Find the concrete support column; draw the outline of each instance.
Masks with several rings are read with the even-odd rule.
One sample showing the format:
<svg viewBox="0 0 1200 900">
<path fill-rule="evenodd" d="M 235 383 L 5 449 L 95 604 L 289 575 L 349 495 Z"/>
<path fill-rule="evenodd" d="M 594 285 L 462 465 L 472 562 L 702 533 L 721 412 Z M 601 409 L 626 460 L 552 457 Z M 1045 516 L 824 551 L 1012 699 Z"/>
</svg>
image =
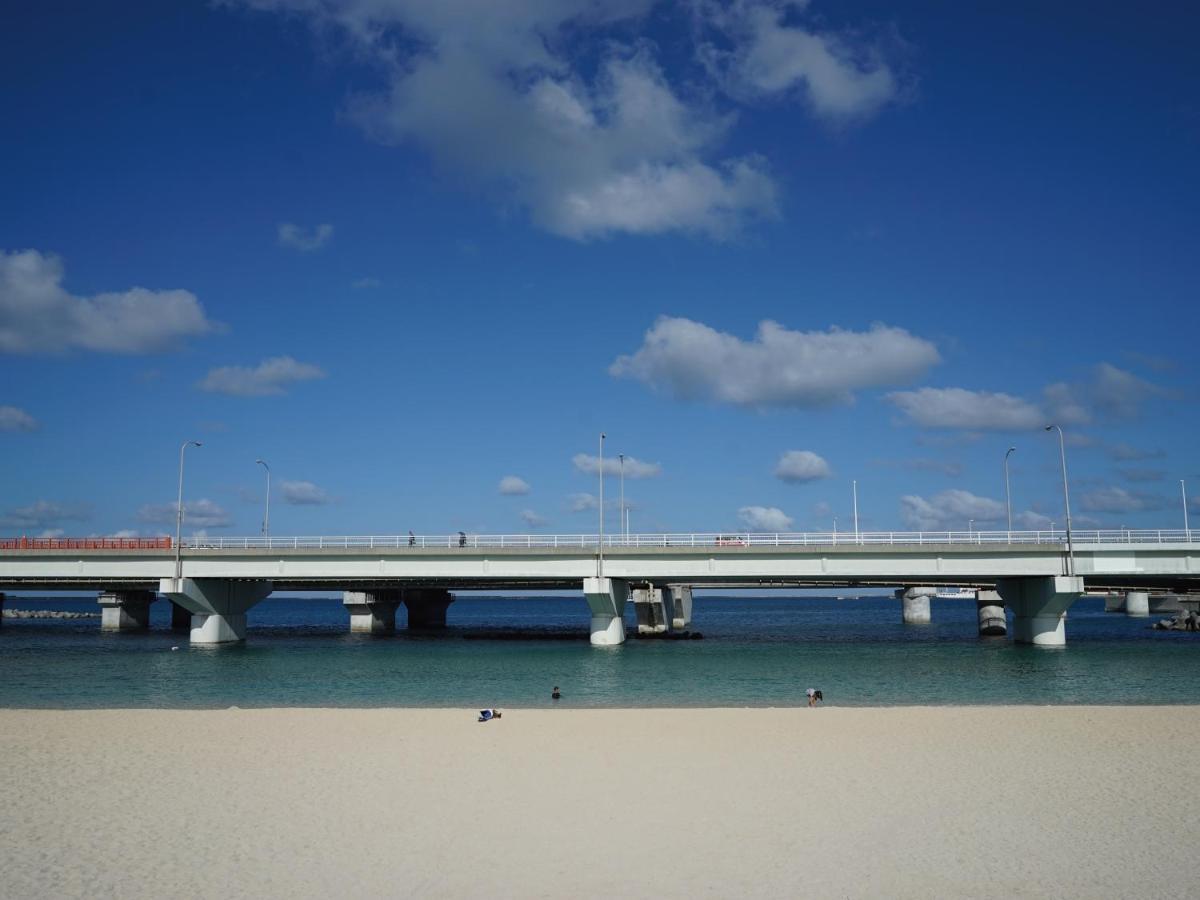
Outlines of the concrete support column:
<svg viewBox="0 0 1200 900">
<path fill-rule="evenodd" d="M 347 591 L 343 592 L 343 603 L 350 615 L 350 629 L 351 633 L 391 634 L 395 632 L 396 611 L 402 599 L 402 590 L 391 589 L 367 592 Z"/>
<path fill-rule="evenodd" d="M 3 611 L 4 607 L 5 595 L 3 592 L 0 592 L 0 628 L 3 624 Z"/>
<path fill-rule="evenodd" d="M 671 629 L 675 615 L 672 595 L 670 589 L 649 587 L 633 589 L 632 597 L 635 607 L 639 634 L 656 634 L 665 633 Z"/>
<path fill-rule="evenodd" d="M 936 594 L 936 588 L 921 586 L 896 591 L 902 602 L 902 620 L 904 624 L 929 624 L 931 620 L 930 602 L 932 597 Z"/>
<path fill-rule="evenodd" d="M 158 598 L 153 591 L 106 591 L 99 594 L 98 601 L 101 608 L 101 631 L 108 632 L 143 631 L 149 629 L 149 618 L 150 604 Z"/>
<path fill-rule="evenodd" d="M 173 601 L 170 601 L 171 609 L 171 630 L 175 632 L 186 633 L 190 631 L 192 615 L 189 610 Z"/>
<path fill-rule="evenodd" d="M 245 640 L 246 612 L 271 593 L 272 585 L 270 581 L 237 581 L 222 579 L 167 578 L 160 581 L 160 592 L 192 614 L 190 640 L 193 645 L 214 645 L 241 642 Z"/>
<path fill-rule="evenodd" d="M 693 616 L 693 600 L 692 587 L 688 585 L 677 585 L 670 588 L 674 603 L 674 615 L 672 626 L 675 630 L 684 630 L 691 624 Z"/>
<path fill-rule="evenodd" d="M 1000 579 L 997 583 L 997 590 L 1009 608 L 1014 611 L 1013 634 L 1015 642 L 1047 646 L 1062 646 L 1066 644 L 1065 621 L 1067 610 L 1083 593 L 1083 579 L 1079 576 L 1046 576 L 1038 577 Z"/>
<path fill-rule="evenodd" d="M 1125 597 L 1125 611 L 1128 616 L 1135 617 L 1148 617 L 1150 614 L 1149 603 L 1149 596 L 1148 592 L 1142 591 L 1127 591 Z"/>
<path fill-rule="evenodd" d="M 629 595 L 628 583 L 618 579 L 590 577 L 583 580 L 583 591 L 591 612 L 591 634 L 590 641 L 593 646 L 613 646 L 623 644 L 626 638 L 624 622 L 624 614 Z"/>
<path fill-rule="evenodd" d="M 1109 593 L 1105 595 L 1105 612 L 1125 612 L 1125 596 L 1121 593 Z"/>
<path fill-rule="evenodd" d="M 408 611 L 408 629 L 433 629 L 446 627 L 446 612 L 448 607 L 455 599 L 453 594 L 448 591 L 439 589 L 405 589 L 402 593 L 404 603 Z"/>
<path fill-rule="evenodd" d="M 1002 599 L 997 591 L 979 590 L 976 597 L 979 636 L 1004 636 L 1007 632 L 1007 624 L 1006 615 Z"/>
</svg>

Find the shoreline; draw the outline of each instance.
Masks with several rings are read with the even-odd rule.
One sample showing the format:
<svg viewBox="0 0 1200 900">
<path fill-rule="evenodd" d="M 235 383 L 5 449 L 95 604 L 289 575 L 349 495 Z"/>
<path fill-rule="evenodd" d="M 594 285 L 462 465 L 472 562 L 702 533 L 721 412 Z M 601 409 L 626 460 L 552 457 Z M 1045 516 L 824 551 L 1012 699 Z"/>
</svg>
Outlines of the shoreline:
<svg viewBox="0 0 1200 900">
<path fill-rule="evenodd" d="M 503 719 L 480 725 L 472 708 L 229 708 L 205 710 L 0 710 L 0 845 L 7 849 L 1 895 L 161 897 L 286 896 L 558 897 L 832 896 L 847 897 L 1182 897 L 1194 893 L 1189 861 L 1200 813 L 1188 790 L 1173 789 L 1200 739 L 1200 717 L 1161 706 L 1021 706 L 762 708 L 503 708 Z"/>
</svg>

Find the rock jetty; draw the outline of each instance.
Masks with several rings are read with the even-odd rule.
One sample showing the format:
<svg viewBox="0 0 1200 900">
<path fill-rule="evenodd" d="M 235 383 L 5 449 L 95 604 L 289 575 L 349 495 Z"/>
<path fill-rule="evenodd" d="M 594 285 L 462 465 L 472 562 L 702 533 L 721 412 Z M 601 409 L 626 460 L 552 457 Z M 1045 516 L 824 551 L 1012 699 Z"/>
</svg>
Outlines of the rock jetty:
<svg viewBox="0 0 1200 900">
<path fill-rule="evenodd" d="M 1200 616 L 1195 612 L 1182 612 L 1169 619 L 1163 619 L 1153 625 L 1155 630 L 1166 630 L 1195 632 L 1200 631 Z"/>
<path fill-rule="evenodd" d="M 8 619 L 80 619 L 101 618 L 101 612 L 78 612 L 51 610 L 27 610 L 16 609 L 12 610 L 3 610 L 2 617 Z"/>
</svg>

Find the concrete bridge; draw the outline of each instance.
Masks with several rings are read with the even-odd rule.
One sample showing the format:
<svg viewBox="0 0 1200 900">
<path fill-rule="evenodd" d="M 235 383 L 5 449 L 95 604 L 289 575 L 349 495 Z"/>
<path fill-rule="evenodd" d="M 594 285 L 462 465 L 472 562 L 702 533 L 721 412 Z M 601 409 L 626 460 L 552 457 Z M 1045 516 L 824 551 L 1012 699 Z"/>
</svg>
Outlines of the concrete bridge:
<svg viewBox="0 0 1200 900">
<path fill-rule="evenodd" d="M 190 540 L 173 547 L 170 539 L 98 540 L 8 540 L 0 542 L 0 589 L 94 589 L 100 591 L 105 626 L 117 629 L 143 627 L 154 595 L 163 594 L 189 615 L 192 643 L 215 644 L 244 640 L 247 611 L 275 590 L 342 590 L 353 629 L 383 632 L 393 629 L 398 605 L 407 605 L 410 627 L 444 626 L 454 590 L 581 589 L 591 611 L 591 643 L 603 646 L 625 641 L 624 612 L 632 594 L 642 628 L 656 631 L 685 626 L 690 620 L 691 588 L 712 585 L 755 587 L 892 586 L 900 589 L 907 622 L 928 621 L 928 597 L 939 583 L 981 588 L 980 620 L 1005 621 L 1004 606 L 1013 611 L 1015 640 L 1042 645 L 1065 644 L 1065 614 L 1073 602 L 1087 590 L 1200 592 L 1200 540 L 1184 530 L 1075 531 L 1069 547 L 1062 532 L 1003 532 L 606 535 L 602 546 L 595 535 L 493 535 L 229 538 Z"/>
</svg>

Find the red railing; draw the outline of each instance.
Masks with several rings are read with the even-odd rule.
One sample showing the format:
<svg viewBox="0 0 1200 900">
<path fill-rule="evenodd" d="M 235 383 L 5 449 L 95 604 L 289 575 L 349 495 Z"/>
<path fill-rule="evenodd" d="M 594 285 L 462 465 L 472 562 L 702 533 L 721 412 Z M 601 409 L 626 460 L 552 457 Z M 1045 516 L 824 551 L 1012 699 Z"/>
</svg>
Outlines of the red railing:
<svg viewBox="0 0 1200 900">
<path fill-rule="evenodd" d="M 0 539 L 0 550 L 64 550 L 73 549 L 96 550 L 127 550 L 170 549 L 172 545 L 172 537 L 140 538 L 35 538 L 22 537 L 14 538 Z"/>
</svg>

